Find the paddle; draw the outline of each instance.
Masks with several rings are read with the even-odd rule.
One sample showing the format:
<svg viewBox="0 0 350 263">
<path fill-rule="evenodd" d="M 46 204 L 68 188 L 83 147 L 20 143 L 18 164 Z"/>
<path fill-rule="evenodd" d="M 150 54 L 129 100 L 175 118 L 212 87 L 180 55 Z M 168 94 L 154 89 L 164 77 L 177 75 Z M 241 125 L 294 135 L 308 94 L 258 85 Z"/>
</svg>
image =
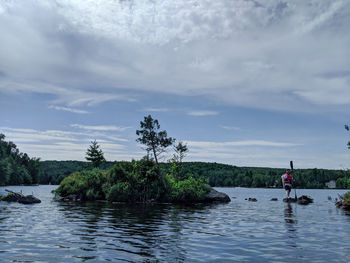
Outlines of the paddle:
<svg viewBox="0 0 350 263">
<path fill-rule="evenodd" d="M 293 161 L 290 161 L 290 167 L 292 171 L 294 170 L 293 167 Z M 294 187 L 295 195 L 295 200 L 297 200 L 296 187 Z M 294 182 L 294 177 L 293 180 Z"/>
</svg>

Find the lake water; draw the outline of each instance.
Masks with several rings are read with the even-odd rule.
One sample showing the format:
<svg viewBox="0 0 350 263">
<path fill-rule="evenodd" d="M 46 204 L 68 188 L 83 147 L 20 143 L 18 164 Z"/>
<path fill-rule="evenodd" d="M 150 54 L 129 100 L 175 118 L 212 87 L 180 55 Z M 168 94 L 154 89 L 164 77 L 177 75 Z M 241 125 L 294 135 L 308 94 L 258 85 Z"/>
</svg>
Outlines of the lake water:
<svg viewBox="0 0 350 263">
<path fill-rule="evenodd" d="M 306 194 L 314 198 L 314 203 L 307 206 L 283 203 L 284 191 L 279 189 L 215 188 L 226 193 L 233 199 L 227 204 L 183 206 L 179 205 L 141 205 L 73 204 L 54 202 L 50 191 L 58 186 L 46 186 L 26 187 L 6 187 L 15 191 L 22 190 L 24 194 L 33 194 L 42 200 L 41 204 L 27 205 L 16 203 L 0 202 L 0 262 L 294 262 L 350 262 L 350 214 L 335 207 L 334 200 L 338 195 L 347 192 L 343 190 L 297 190 L 298 196 Z M 247 197 L 257 197 L 257 202 L 246 202 Z M 280 201 L 269 201 L 276 196 Z M 4 188 L 0 188 L 0 193 L 4 193 Z"/>
</svg>

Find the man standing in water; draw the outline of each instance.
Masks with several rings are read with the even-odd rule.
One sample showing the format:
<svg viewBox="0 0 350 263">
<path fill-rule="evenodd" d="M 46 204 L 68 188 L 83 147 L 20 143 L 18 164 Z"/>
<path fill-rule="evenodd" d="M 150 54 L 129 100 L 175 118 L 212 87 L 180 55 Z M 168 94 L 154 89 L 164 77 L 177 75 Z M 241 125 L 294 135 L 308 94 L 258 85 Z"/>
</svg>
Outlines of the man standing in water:
<svg viewBox="0 0 350 263">
<path fill-rule="evenodd" d="M 283 186 L 286 191 L 286 194 L 288 200 L 290 197 L 291 187 L 292 189 L 293 178 L 291 174 L 291 170 L 287 170 L 281 177 L 282 178 L 282 182 Z"/>
</svg>

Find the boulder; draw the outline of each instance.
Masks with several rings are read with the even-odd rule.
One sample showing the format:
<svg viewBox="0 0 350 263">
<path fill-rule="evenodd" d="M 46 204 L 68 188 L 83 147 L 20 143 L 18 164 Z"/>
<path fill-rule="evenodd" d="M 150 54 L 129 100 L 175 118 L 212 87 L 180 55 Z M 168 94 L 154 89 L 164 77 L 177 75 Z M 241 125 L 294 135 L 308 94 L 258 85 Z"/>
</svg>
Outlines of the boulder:
<svg viewBox="0 0 350 263">
<path fill-rule="evenodd" d="M 2 200 L 2 201 L 13 202 L 18 202 L 19 197 L 15 195 L 11 194 L 8 195 L 3 197 Z"/>
<path fill-rule="evenodd" d="M 271 198 L 270 201 L 278 201 L 278 198 Z"/>
<path fill-rule="evenodd" d="M 29 195 L 25 196 L 21 193 L 14 192 L 10 190 L 5 189 L 5 191 L 9 192 L 9 194 L 1 199 L 2 201 L 13 202 L 18 202 L 24 204 L 30 204 L 37 203 L 41 203 L 41 200 L 37 198 L 32 195 Z"/>
<path fill-rule="evenodd" d="M 302 196 L 298 198 L 297 203 L 303 205 L 307 205 L 311 203 L 313 203 L 313 199 L 311 197 L 304 195 L 302 195 Z"/>
<path fill-rule="evenodd" d="M 19 199 L 18 202 L 24 204 L 30 204 L 37 203 L 41 203 L 41 200 L 37 198 L 32 195 L 27 195 L 29 196 L 25 196 Z"/>
<path fill-rule="evenodd" d="M 257 202 L 257 199 L 255 198 L 248 198 L 248 201 L 253 202 Z"/>
<path fill-rule="evenodd" d="M 216 191 L 215 189 L 211 188 L 210 192 L 208 194 L 204 200 L 202 201 L 205 202 L 229 202 L 231 201 L 230 197 L 226 194 L 221 192 Z"/>
<path fill-rule="evenodd" d="M 350 210 L 350 202 L 344 201 L 345 200 L 336 202 L 336 206 L 339 208 L 341 208 L 345 210 Z"/>
<path fill-rule="evenodd" d="M 284 198 L 283 201 L 289 203 L 295 203 L 295 202 L 302 205 L 307 205 L 311 203 L 313 203 L 313 199 L 311 197 L 304 195 L 300 196 L 302 197 L 296 198 Z"/>
</svg>

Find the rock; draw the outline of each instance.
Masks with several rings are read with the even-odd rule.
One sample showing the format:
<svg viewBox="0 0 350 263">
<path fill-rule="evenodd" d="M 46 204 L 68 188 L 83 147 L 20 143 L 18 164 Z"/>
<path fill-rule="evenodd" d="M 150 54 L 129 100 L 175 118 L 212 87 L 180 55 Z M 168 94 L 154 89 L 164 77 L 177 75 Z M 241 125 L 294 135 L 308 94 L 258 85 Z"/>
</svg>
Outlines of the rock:
<svg viewBox="0 0 350 263">
<path fill-rule="evenodd" d="M 17 193 L 9 190 L 5 190 L 10 193 L 6 196 L 2 198 L 2 201 L 13 202 L 18 202 L 24 204 L 30 204 L 37 203 L 41 203 L 41 200 L 37 198 L 32 195 L 29 195 L 25 196 L 21 193 Z"/>
<path fill-rule="evenodd" d="M 303 205 L 307 205 L 311 203 L 313 203 L 313 199 L 311 197 L 304 195 L 302 195 L 302 196 L 298 198 L 297 203 Z"/>
<path fill-rule="evenodd" d="M 60 197 L 62 196 L 56 196 L 55 199 L 56 201 L 69 202 L 80 202 L 82 200 L 82 196 L 80 194 L 79 196 L 75 194 L 69 194 L 71 195 Z"/>
<path fill-rule="evenodd" d="M 19 203 L 26 204 L 41 203 L 41 200 L 37 198 L 32 195 L 28 195 L 28 196 L 23 197 L 18 200 Z"/>
<path fill-rule="evenodd" d="M 66 196 L 61 199 L 61 201 L 73 201 L 74 202 L 78 200 L 78 199 L 77 195 L 73 194 Z"/>
<path fill-rule="evenodd" d="M 205 202 L 229 202 L 231 201 L 230 197 L 226 194 L 221 192 L 216 191 L 215 189 L 211 188 L 210 192 L 208 194 L 204 200 L 202 201 Z"/>
<path fill-rule="evenodd" d="M 350 202 L 342 201 L 338 201 L 337 203 L 336 201 L 336 206 L 339 208 L 341 208 L 345 210 L 350 210 Z"/>
<path fill-rule="evenodd" d="M 2 201 L 13 202 L 18 202 L 19 199 L 18 196 L 11 194 L 8 195 L 2 198 Z"/>
<path fill-rule="evenodd" d="M 293 203 L 297 202 L 299 204 L 303 205 L 307 205 L 311 203 L 313 203 L 313 199 L 311 197 L 304 195 L 300 196 L 302 197 L 296 198 L 288 198 L 290 199 L 284 198 L 283 201 L 286 202 L 290 203 L 294 202 Z"/>
<path fill-rule="evenodd" d="M 248 201 L 253 202 L 257 202 L 257 199 L 255 198 L 248 198 Z"/>
<path fill-rule="evenodd" d="M 270 201 L 278 201 L 278 198 L 271 198 Z"/>
</svg>

